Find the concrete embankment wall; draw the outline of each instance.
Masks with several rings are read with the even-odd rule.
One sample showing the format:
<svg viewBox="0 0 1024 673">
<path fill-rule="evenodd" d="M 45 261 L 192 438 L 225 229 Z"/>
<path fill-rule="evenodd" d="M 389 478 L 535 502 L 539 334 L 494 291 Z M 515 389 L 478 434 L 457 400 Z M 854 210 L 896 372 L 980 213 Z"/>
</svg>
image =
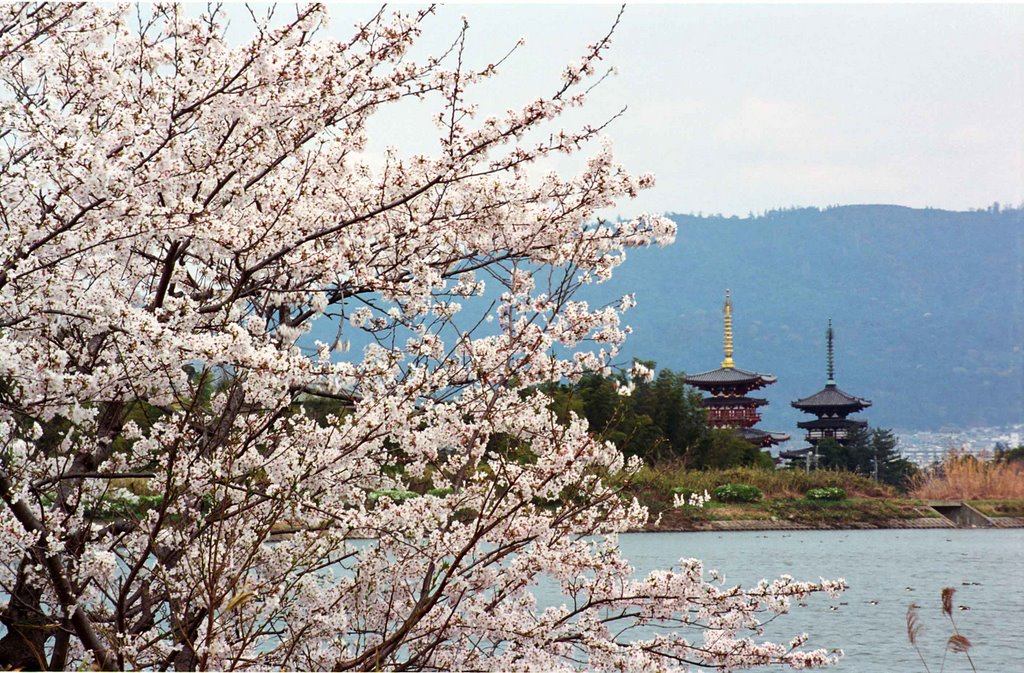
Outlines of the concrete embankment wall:
<svg viewBox="0 0 1024 673">
<path fill-rule="evenodd" d="M 840 529 L 844 530 L 869 529 L 953 529 L 958 528 L 957 524 L 945 517 L 922 517 L 907 519 L 892 519 L 877 524 L 862 522 L 851 522 L 839 525 L 815 525 L 789 521 L 753 520 L 738 520 L 702 522 L 690 528 L 657 528 L 663 531 L 673 530 L 690 531 L 772 531 L 827 530 Z M 986 517 L 991 523 L 986 527 L 1003 528 L 1024 528 L 1024 517 Z"/>
</svg>

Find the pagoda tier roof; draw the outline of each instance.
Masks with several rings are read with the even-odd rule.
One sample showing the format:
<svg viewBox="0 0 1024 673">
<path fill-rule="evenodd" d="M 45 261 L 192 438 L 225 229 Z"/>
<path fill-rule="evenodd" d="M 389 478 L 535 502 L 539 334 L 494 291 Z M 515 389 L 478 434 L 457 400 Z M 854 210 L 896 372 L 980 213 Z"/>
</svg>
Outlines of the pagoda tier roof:
<svg viewBox="0 0 1024 673">
<path fill-rule="evenodd" d="M 723 367 L 718 369 L 686 376 L 685 383 L 698 387 L 704 387 L 736 385 L 747 385 L 757 388 L 776 382 L 776 377 L 770 374 L 757 373 L 734 367 Z"/>
<path fill-rule="evenodd" d="M 766 399 L 741 396 L 716 396 L 701 399 L 703 407 L 728 407 L 732 406 L 755 407 L 765 406 L 769 403 Z"/>
<path fill-rule="evenodd" d="M 741 438 L 757 446 L 766 447 L 780 443 L 789 440 L 790 436 L 784 433 L 765 431 L 754 428 L 738 428 L 737 432 Z"/>
<path fill-rule="evenodd" d="M 851 395 L 841 390 L 834 383 L 829 383 L 820 391 L 808 397 L 791 402 L 792 407 L 814 413 L 813 410 L 824 409 L 841 409 L 851 413 L 871 406 L 871 401 Z"/>
<path fill-rule="evenodd" d="M 854 419 L 836 418 L 822 418 L 803 422 L 798 422 L 797 426 L 802 429 L 819 429 L 842 428 L 847 429 L 867 427 L 867 422 Z"/>
<path fill-rule="evenodd" d="M 805 457 L 813 451 L 813 447 L 806 447 L 804 448 L 779 452 L 778 457 L 785 459 L 797 459 Z"/>
</svg>

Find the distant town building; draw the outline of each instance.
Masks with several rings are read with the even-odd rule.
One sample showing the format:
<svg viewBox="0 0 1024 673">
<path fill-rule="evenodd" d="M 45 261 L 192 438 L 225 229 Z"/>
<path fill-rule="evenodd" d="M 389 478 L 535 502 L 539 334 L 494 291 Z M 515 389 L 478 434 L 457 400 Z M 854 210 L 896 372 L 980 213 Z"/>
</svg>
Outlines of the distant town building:
<svg viewBox="0 0 1024 673">
<path fill-rule="evenodd" d="M 799 422 L 798 427 L 806 431 L 805 440 L 812 446 L 804 448 L 780 453 L 781 458 L 801 458 L 812 452 L 820 441 L 827 438 L 832 439 L 843 445 L 847 443 L 856 429 L 867 427 L 867 422 L 848 417 L 872 405 L 869 400 L 850 395 L 837 387 L 835 379 L 834 352 L 834 332 L 830 319 L 826 333 L 827 349 L 827 379 L 825 387 L 812 395 L 792 402 L 791 406 L 804 412 L 816 416 L 815 420 Z"/>
<path fill-rule="evenodd" d="M 773 375 L 748 371 L 735 366 L 733 359 L 732 307 L 730 293 L 727 289 L 724 310 L 724 358 L 719 369 L 686 376 L 686 383 L 711 394 L 703 398 L 702 403 L 707 413 L 708 424 L 714 428 L 734 428 L 742 438 L 760 447 L 768 447 L 788 440 L 789 436 L 783 433 L 760 430 L 754 427 L 761 419 L 758 408 L 768 404 L 767 399 L 748 397 L 748 393 L 774 383 L 777 379 Z"/>
</svg>

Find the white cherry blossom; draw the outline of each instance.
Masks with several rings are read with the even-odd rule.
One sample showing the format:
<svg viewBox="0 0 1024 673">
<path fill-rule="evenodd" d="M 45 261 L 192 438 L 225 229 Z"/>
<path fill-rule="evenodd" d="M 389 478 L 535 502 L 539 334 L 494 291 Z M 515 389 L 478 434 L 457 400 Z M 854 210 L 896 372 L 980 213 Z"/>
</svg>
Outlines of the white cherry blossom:
<svg viewBox="0 0 1024 673">
<path fill-rule="evenodd" d="M 559 425 L 541 385 L 610 370 L 628 330 L 620 320 L 633 298 L 600 308 L 572 298 L 580 284 L 607 280 L 631 247 L 672 242 L 675 227 L 662 216 L 607 223 L 599 213 L 653 183 L 618 166 L 597 121 L 577 129 L 558 127 L 564 110 L 582 106 L 602 70 L 611 35 L 589 46 L 545 92 L 500 116 L 477 117 L 476 85 L 496 75 L 496 65 L 473 73 L 463 65 L 464 29 L 448 53 L 416 62 L 409 53 L 431 9 L 372 14 L 346 41 L 325 36 L 326 9 L 316 4 L 255 15 L 248 42 L 230 44 L 223 14 L 163 4 L 134 8 L 89 4 L 0 6 L 0 583 L 4 596 L 0 665 L 30 669 L 329 670 L 684 670 L 692 664 L 737 668 L 778 663 L 802 669 L 829 663 L 826 651 L 756 641 L 764 620 L 788 609 L 790 599 L 841 586 L 784 579 L 743 590 L 714 582 L 693 559 L 644 578 L 621 555 L 614 535 L 643 525 L 647 511 L 620 496 L 607 476 L 639 466 L 588 433 L 584 419 Z M 380 108 L 419 99 L 437 123 L 437 153 L 409 156 L 394 148 L 373 168 L 366 160 L 367 122 Z M 523 169 L 554 153 L 581 154 L 579 173 L 538 175 Z M 542 607 L 531 593 L 542 579 L 558 584 L 565 603 Z M 302 348 L 316 320 L 330 320 L 338 338 Z M 651 637 L 635 627 L 656 622 L 666 627 Z M 347 348 L 358 333 L 370 338 L 366 348 Z"/>
</svg>

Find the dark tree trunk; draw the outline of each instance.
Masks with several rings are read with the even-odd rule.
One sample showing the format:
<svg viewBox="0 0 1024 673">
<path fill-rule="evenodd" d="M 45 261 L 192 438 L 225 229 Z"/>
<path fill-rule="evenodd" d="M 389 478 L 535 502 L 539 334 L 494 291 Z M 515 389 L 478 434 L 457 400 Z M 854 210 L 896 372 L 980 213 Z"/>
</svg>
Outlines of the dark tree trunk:
<svg viewBox="0 0 1024 673">
<path fill-rule="evenodd" d="M 0 640 L 0 668 L 7 670 L 47 670 L 48 666 L 45 657 L 46 641 L 51 637 L 53 630 L 52 620 L 42 613 L 41 606 L 42 591 L 29 585 L 25 573 L 26 563 L 23 559 L 7 608 L 0 615 L 0 620 L 6 628 L 7 632 Z"/>
</svg>

